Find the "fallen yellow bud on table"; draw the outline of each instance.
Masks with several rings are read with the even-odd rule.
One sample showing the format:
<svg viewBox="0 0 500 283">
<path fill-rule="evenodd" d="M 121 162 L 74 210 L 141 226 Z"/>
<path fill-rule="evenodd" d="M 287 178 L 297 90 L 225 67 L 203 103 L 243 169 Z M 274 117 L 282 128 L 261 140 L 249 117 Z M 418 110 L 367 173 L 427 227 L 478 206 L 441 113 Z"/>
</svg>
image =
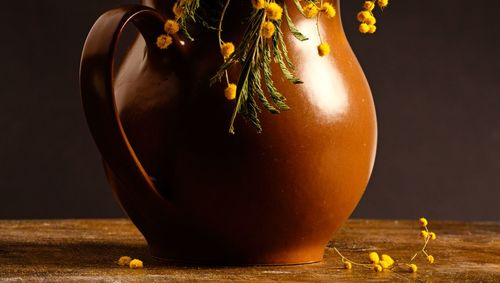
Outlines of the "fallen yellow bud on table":
<svg viewBox="0 0 500 283">
<path fill-rule="evenodd" d="M 373 267 L 374 271 L 378 272 L 382 272 L 383 271 L 383 267 L 379 264 L 374 264 Z"/>
<path fill-rule="evenodd" d="M 391 266 L 392 265 L 387 262 L 383 260 L 380 260 L 378 264 L 384 269 L 389 269 Z"/>
<path fill-rule="evenodd" d="M 132 260 L 133 259 L 128 256 L 124 256 L 120 257 L 117 263 L 118 265 L 123 266 L 128 266 Z"/>
<path fill-rule="evenodd" d="M 370 252 L 369 254 L 369 258 L 371 262 L 371 263 L 376 264 L 378 264 L 380 260 L 378 253 L 374 252 Z"/>
<path fill-rule="evenodd" d="M 133 269 L 138 269 L 143 268 L 143 262 L 141 260 L 137 259 L 133 259 L 131 262 L 130 260 L 129 267 Z"/>
<path fill-rule="evenodd" d="M 428 255 L 427 258 L 428 262 L 431 264 L 433 264 L 435 260 L 433 256 L 432 255 Z"/>
<path fill-rule="evenodd" d="M 382 254 L 381 257 L 381 261 L 383 261 L 387 263 L 390 268 L 394 263 L 394 260 L 388 255 L 386 254 Z M 384 268 L 386 268 L 385 266 Z"/>
</svg>

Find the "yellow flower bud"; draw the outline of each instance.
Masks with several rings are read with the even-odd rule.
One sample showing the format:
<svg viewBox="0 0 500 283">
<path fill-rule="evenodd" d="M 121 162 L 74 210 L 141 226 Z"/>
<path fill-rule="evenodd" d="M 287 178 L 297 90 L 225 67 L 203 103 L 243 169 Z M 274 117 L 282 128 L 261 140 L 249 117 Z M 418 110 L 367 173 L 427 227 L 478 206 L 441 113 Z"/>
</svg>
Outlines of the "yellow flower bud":
<svg viewBox="0 0 500 283">
<path fill-rule="evenodd" d="M 120 257 L 117 263 L 118 265 L 123 266 L 128 266 L 132 260 L 133 259 L 128 256 L 124 256 Z"/>
<path fill-rule="evenodd" d="M 387 262 L 383 260 L 381 260 L 380 262 L 379 260 L 379 265 L 383 267 L 383 269 L 387 269 L 391 267 L 391 265 Z"/>
<path fill-rule="evenodd" d="M 374 271 L 378 272 L 382 272 L 383 271 L 383 267 L 379 264 L 375 264 L 373 267 Z"/>
<path fill-rule="evenodd" d="M 362 11 L 357 14 L 357 18 L 359 22 L 365 22 L 365 21 L 367 18 L 372 16 L 371 12 L 367 11 Z"/>
<path fill-rule="evenodd" d="M 165 22 L 164 27 L 165 32 L 169 34 L 176 34 L 179 30 L 180 29 L 179 24 L 175 21 L 170 19 Z"/>
<path fill-rule="evenodd" d="M 434 258 L 432 255 L 429 255 L 428 254 L 427 259 L 430 264 L 433 264 L 435 259 Z"/>
<path fill-rule="evenodd" d="M 374 252 L 370 252 L 372 253 L 369 253 L 369 258 L 371 262 L 371 263 L 376 264 L 378 264 L 380 260 L 378 253 Z"/>
<path fill-rule="evenodd" d="M 372 34 L 376 32 L 377 28 L 375 25 L 369 25 L 369 28 L 368 33 Z"/>
<path fill-rule="evenodd" d="M 431 240 L 436 240 L 437 237 L 435 233 L 433 232 L 431 232 L 428 234 Z"/>
<path fill-rule="evenodd" d="M 370 29 L 369 25 L 368 25 L 365 23 L 361 23 L 359 26 L 359 32 L 363 33 L 363 34 L 367 33 Z"/>
<path fill-rule="evenodd" d="M 374 9 L 375 5 L 373 1 L 365 1 L 363 5 L 363 9 L 365 10 L 372 11 Z"/>
<path fill-rule="evenodd" d="M 417 269 L 417 265 L 413 264 L 409 264 L 408 266 L 409 268 L 409 272 L 414 273 L 416 273 L 418 268 Z"/>
<path fill-rule="evenodd" d="M 265 8 L 265 4 L 266 4 L 265 0 L 253 0 L 251 1 L 254 8 L 258 10 Z"/>
<path fill-rule="evenodd" d="M 275 28 L 274 24 L 270 21 L 265 21 L 267 22 L 264 22 L 261 29 L 261 33 L 264 38 L 268 38 L 268 39 L 272 37 L 273 36 L 275 32 Z"/>
<path fill-rule="evenodd" d="M 221 53 L 225 59 L 229 57 L 235 50 L 235 48 L 234 44 L 230 42 L 225 42 L 227 43 L 222 44 L 221 49 Z"/>
<path fill-rule="evenodd" d="M 271 20 L 279 20 L 282 18 L 282 14 L 283 10 L 281 6 L 274 2 L 270 2 L 265 8 L 266 8 L 266 13 L 267 17 Z"/>
<path fill-rule="evenodd" d="M 423 230 L 420 232 L 420 237 L 424 238 L 422 239 L 427 239 L 429 237 L 429 233 L 427 231 Z"/>
<path fill-rule="evenodd" d="M 172 9 L 172 11 L 174 14 L 176 19 L 180 18 L 180 16 L 181 18 L 184 12 L 184 8 L 180 6 L 176 3 L 175 3 Z"/>
<path fill-rule="evenodd" d="M 163 49 L 167 49 L 172 43 L 172 37 L 168 35 L 163 34 L 163 35 L 158 36 L 157 39 L 156 44 L 158 48 Z"/>
<path fill-rule="evenodd" d="M 352 263 L 348 261 L 345 261 L 344 264 L 344 268 L 349 270 L 352 269 Z"/>
<path fill-rule="evenodd" d="M 378 0 L 377 3 L 380 8 L 384 8 L 388 6 L 388 4 L 389 0 Z"/>
<path fill-rule="evenodd" d="M 131 262 L 130 260 L 129 267 L 133 269 L 138 269 L 143 268 L 143 262 L 141 260 L 137 259 L 133 259 Z"/>
<path fill-rule="evenodd" d="M 386 263 L 390 266 L 392 266 L 394 264 L 394 260 L 390 256 L 386 254 L 382 254 L 381 257 L 381 261 L 387 262 Z"/>
<path fill-rule="evenodd" d="M 322 57 L 326 56 L 331 52 L 329 44 L 325 42 L 323 42 L 317 47 L 318 53 L 318 55 Z"/>
<path fill-rule="evenodd" d="M 307 18 L 313 18 L 317 16 L 319 11 L 318 7 L 314 4 L 312 3 L 308 3 L 303 9 L 304 16 Z"/>
<path fill-rule="evenodd" d="M 365 19 L 365 23 L 369 25 L 374 25 L 376 22 L 376 18 L 373 16 L 371 16 Z"/>
<path fill-rule="evenodd" d="M 426 227 L 428 224 L 428 220 L 425 218 L 423 217 L 419 219 L 419 223 L 420 223 L 422 227 Z"/>
<path fill-rule="evenodd" d="M 330 3 L 326 2 L 322 4 L 321 11 L 325 13 L 327 16 L 327 17 L 331 18 L 335 17 L 336 13 L 336 11 L 335 9 Z"/>
<path fill-rule="evenodd" d="M 230 83 L 226 88 L 224 92 L 225 97 L 229 100 L 234 100 L 236 97 L 236 92 L 237 88 L 236 84 Z"/>
</svg>

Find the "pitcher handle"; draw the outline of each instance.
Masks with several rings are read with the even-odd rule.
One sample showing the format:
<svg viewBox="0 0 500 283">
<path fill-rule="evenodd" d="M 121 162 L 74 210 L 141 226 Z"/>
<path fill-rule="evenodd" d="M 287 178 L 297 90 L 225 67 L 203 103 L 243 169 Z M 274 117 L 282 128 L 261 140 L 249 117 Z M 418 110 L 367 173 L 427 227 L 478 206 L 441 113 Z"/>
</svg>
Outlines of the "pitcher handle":
<svg viewBox="0 0 500 283">
<path fill-rule="evenodd" d="M 100 16 L 91 29 L 85 42 L 82 53 L 80 69 L 80 80 L 82 100 L 88 125 L 98 148 L 103 158 L 114 174 L 128 189 L 130 193 L 153 205 L 163 198 L 146 172 L 134 151 L 125 133 L 117 112 L 114 94 L 114 58 L 117 48 L 117 44 L 124 28 L 130 23 L 135 25 L 146 41 L 148 52 L 160 52 L 155 43 L 157 36 L 163 33 L 164 16 L 154 9 L 138 5 L 134 5 L 112 9 Z M 125 175 L 127 179 L 125 183 L 123 179 Z"/>
</svg>

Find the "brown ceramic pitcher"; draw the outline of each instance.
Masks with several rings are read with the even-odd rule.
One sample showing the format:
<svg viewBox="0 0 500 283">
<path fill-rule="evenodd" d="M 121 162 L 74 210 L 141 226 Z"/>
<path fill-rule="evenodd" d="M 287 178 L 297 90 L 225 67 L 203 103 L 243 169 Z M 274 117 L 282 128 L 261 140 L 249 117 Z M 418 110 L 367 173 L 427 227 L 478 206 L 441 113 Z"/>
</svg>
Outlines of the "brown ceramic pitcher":
<svg viewBox="0 0 500 283">
<path fill-rule="evenodd" d="M 339 14 L 333 19 L 321 18 L 320 25 L 325 40 L 331 44 L 332 54 L 322 58 L 316 54 L 315 21 L 304 19 L 295 8 L 292 0 L 286 0 L 290 14 L 297 26 L 310 40 L 301 43 L 284 30 L 289 53 L 303 84 L 293 85 L 283 80 L 276 68 L 274 80 L 277 86 L 286 96 L 290 110 L 274 115 L 264 111 L 260 114 L 263 130 L 260 134 L 241 118 L 236 119 L 236 135 L 228 133 L 229 120 L 236 102 L 225 100 L 223 85 L 209 86 L 209 80 L 222 63 L 216 33 L 191 27 L 195 42 L 187 42 L 180 34 L 169 49 L 161 52 L 155 45 L 156 38 L 161 32 L 174 0 L 158 1 L 145 1 L 144 6 L 128 6 L 108 11 L 98 19 L 89 34 L 84 47 L 81 64 L 81 84 L 83 103 L 89 126 L 103 159 L 109 181 L 124 210 L 145 237 L 154 256 L 163 259 L 183 262 L 213 264 L 294 264 L 320 261 L 327 243 L 352 212 L 364 192 L 373 166 L 376 146 L 376 116 L 369 86 L 344 34 Z M 231 4 L 223 27 L 225 37 L 237 43 L 245 27 L 241 20 L 252 8 L 249 0 Z M 141 34 L 129 49 L 116 73 L 113 64 L 117 44 L 124 27 L 133 24 Z M 339 11 L 339 1 L 331 1 Z"/>
</svg>

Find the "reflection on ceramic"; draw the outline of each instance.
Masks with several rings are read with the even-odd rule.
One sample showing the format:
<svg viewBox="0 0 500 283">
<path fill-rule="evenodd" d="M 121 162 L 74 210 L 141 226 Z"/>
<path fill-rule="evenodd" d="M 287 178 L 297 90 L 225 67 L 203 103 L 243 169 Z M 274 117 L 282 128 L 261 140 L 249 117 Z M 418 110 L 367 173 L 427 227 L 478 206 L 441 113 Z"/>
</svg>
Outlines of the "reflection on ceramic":
<svg viewBox="0 0 500 283">
<path fill-rule="evenodd" d="M 346 89 L 345 89 L 343 76 L 335 65 L 335 60 L 328 60 L 317 55 L 316 49 L 319 42 L 316 21 L 312 20 L 302 19 L 297 22 L 298 29 L 310 40 L 304 41 L 294 41 L 294 48 L 300 52 L 300 56 L 303 60 L 298 71 L 299 76 L 307 85 L 305 94 L 310 101 L 323 116 L 324 118 L 334 121 L 338 116 L 343 115 L 346 111 L 349 103 Z M 321 34 L 325 33 L 323 26 L 319 26 Z M 335 50 L 335 45 L 331 47 Z"/>
</svg>

